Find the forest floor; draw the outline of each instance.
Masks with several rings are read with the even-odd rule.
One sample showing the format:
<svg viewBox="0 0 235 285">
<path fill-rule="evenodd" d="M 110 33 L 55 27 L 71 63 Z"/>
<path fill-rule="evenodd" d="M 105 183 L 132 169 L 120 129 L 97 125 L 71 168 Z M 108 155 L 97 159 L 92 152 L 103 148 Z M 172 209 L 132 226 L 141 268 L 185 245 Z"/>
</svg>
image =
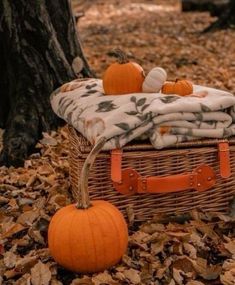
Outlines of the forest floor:
<svg viewBox="0 0 235 285">
<path fill-rule="evenodd" d="M 180 285 L 222 284 L 229 285 L 235 284 L 235 217 L 220 214 L 204 213 L 194 211 L 189 214 L 191 219 L 178 224 L 166 218 L 157 220 L 130 228 L 129 248 L 118 265 L 102 273 L 84 276 L 70 272 L 57 265 L 50 256 L 47 245 L 47 231 L 49 222 L 55 211 L 73 201 L 69 181 L 69 142 L 66 126 L 57 132 L 45 133 L 42 140 L 37 145 L 38 151 L 29 157 L 22 168 L 0 167 L 0 284 L 23 284 L 44 285 L 77 284 L 97 285 L 138 284 L 155 285 L 159 284 Z M 200 32 L 214 20 L 208 13 L 181 13 L 178 1 L 172 0 L 133 1 L 123 0 L 96 1 L 90 0 L 73 0 L 74 11 L 85 13 L 78 21 L 78 29 L 88 61 L 98 77 L 102 76 L 103 72 L 112 61 L 106 53 L 115 47 L 120 47 L 130 54 L 132 59 L 142 65 L 146 73 L 155 66 L 162 66 L 168 72 L 168 79 L 187 78 L 195 83 L 223 89 L 235 93 L 235 30 L 224 30 L 207 34 Z M 0 149 L 2 132 L 0 129 Z"/>
</svg>

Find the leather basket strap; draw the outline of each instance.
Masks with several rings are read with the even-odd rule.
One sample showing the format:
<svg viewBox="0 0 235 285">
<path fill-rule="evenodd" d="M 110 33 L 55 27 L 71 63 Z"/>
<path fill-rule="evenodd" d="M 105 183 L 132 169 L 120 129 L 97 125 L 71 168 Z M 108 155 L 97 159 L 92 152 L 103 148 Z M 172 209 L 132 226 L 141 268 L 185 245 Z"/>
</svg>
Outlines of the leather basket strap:
<svg viewBox="0 0 235 285">
<path fill-rule="evenodd" d="M 227 141 L 222 141 L 218 143 L 218 152 L 220 168 L 220 176 L 223 178 L 227 178 L 231 176 L 230 156 L 229 146 L 229 142 Z"/>
<path fill-rule="evenodd" d="M 215 185 L 216 179 L 214 170 L 209 166 L 205 164 L 201 164 L 191 172 L 173 175 L 165 176 L 158 176 L 142 177 L 135 169 L 129 168 L 122 170 L 121 166 L 122 158 L 122 150 L 116 149 L 111 152 L 111 177 L 114 186 L 118 192 L 128 195 L 138 193 L 167 193 L 183 191 L 191 189 L 194 189 L 198 191 L 203 191 L 207 190 L 211 188 Z"/>
</svg>

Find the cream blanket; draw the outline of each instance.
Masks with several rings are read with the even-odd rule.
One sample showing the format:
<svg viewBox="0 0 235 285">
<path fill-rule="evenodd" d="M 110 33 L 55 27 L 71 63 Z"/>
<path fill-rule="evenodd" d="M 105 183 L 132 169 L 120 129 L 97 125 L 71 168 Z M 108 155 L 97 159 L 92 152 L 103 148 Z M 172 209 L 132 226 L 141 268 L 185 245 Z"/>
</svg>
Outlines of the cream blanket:
<svg viewBox="0 0 235 285">
<path fill-rule="evenodd" d="M 131 141 L 135 139 L 140 139 L 149 138 L 153 146 L 158 149 L 173 145 L 180 142 L 203 138 L 225 138 L 235 134 L 235 96 L 228 92 L 202 86 L 194 85 L 193 95 L 184 97 L 173 94 L 171 95 L 166 95 L 159 93 L 136 93 L 119 96 L 107 96 L 103 94 L 102 80 L 98 79 L 87 79 L 85 80 L 77 79 L 62 86 L 53 92 L 51 96 L 51 104 L 55 113 L 76 129 L 93 144 L 101 137 L 106 137 L 107 141 L 103 149 L 110 149 L 119 148 Z"/>
</svg>

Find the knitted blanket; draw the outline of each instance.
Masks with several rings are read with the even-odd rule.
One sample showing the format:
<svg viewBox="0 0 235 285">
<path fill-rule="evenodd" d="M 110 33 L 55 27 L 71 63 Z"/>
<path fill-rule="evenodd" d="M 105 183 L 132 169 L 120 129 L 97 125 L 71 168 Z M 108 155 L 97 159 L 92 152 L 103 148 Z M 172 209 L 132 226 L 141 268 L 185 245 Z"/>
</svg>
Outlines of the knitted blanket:
<svg viewBox="0 0 235 285">
<path fill-rule="evenodd" d="M 98 79 L 77 79 L 73 81 L 65 84 L 56 90 L 51 95 L 51 104 L 55 113 L 80 132 L 91 144 L 95 144 L 100 137 L 106 137 L 107 141 L 103 149 L 107 150 L 121 147 L 135 139 L 144 139 L 149 138 L 153 146 L 158 149 L 170 146 L 180 142 L 204 138 L 224 138 L 229 137 L 235 134 L 235 96 L 225 91 L 215 89 L 197 85 L 193 85 L 193 94 L 188 96 L 183 97 L 175 94 L 169 95 L 158 93 L 136 93 L 118 96 L 103 95 L 102 80 Z"/>
</svg>

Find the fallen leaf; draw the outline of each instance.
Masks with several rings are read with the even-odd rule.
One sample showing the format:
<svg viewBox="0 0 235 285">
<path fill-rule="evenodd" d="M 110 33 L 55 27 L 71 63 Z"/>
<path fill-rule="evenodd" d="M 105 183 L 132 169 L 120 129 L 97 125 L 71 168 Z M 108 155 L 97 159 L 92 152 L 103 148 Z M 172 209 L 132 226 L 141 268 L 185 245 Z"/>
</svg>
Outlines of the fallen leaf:
<svg viewBox="0 0 235 285">
<path fill-rule="evenodd" d="M 185 284 L 188 285 L 205 285 L 205 284 L 199 281 L 193 280 L 190 281 Z"/>
<path fill-rule="evenodd" d="M 183 247 L 185 251 L 189 256 L 190 257 L 193 259 L 196 259 L 197 257 L 197 250 L 192 244 L 185 242 L 183 243 Z"/>
<path fill-rule="evenodd" d="M 16 223 L 14 224 L 3 233 L 1 237 L 3 239 L 8 238 L 14 235 L 15 234 L 20 232 L 24 230 L 25 228 L 24 226 L 18 223 Z"/>
<path fill-rule="evenodd" d="M 174 268 L 181 271 L 182 272 L 186 273 L 191 272 L 192 274 L 196 272 L 195 271 L 192 263 L 190 259 L 190 258 L 186 257 L 188 256 L 183 257 L 185 256 L 181 256 L 177 258 L 173 263 L 173 268 Z"/>
<path fill-rule="evenodd" d="M 99 285 L 104 284 L 102 285 L 106 284 L 109 285 L 116 284 L 116 282 L 115 281 L 107 271 L 106 271 L 102 273 L 99 273 L 99 274 L 95 276 L 91 279 L 94 285 Z"/>
<path fill-rule="evenodd" d="M 48 266 L 40 261 L 31 269 L 31 279 L 32 285 L 49 285 L 51 278 L 51 272 Z"/>
<path fill-rule="evenodd" d="M 92 279 L 88 277 L 83 277 L 85 278 L 79 278 L 73 279 L 73 280 L 70 285 L 95 285 L 92 281 Z"/>
<path fill-rule="evenodd" d="M 228 243 L 224 243 L 224 247 L 233 255 L 235 255 L 235 238 L 234 240 L 230 240 Z"/>
<path fill-rule="evenodd" d="M 165 234 L 158 234 L 157 237 L 152 240 L 151 247 L 151 253 L 152 255 L 156 255 L 164 250 L 164 247 L 165 245 L 169 240 L 168 236 Z M 153 240 L 157 239 L 156 240 L 156 241 Z"/>
<path fill-rule="evenodd" d="M 179 238 L 188 238 L 190 235 L 190 233 L 184 232 L 176 232 L 166 231 L 165 233 L 168 235 Z"/>
<path fill-rule="evenodd" d="M 196 272 L 205 279 L 208 280 L 213 280 L 217 279 L 220 274 L 222 270 L 222 268 L 219 264 L 215 265 L 209 265 L 207 264 L 207 260 L 202 258 L 198 258 L 195 260 L 191 260 L 191 261 Z"/>
<path fill-rule="evenodd" d="M 20 276 L 30 271 L 30 270 L 37 262 L 37 257 L 32 257 L 26 256 L 26 257 L 18 259 L 15 265 L 14 269 L 12 269 L 5 271 L 4 275 L 6 279 L 14 278 L 15 277 L 20 275 Z"/>
<path fill-rule="evenodd" d="M 25 274 L 14 283 L 14 285 L 31 285 L 31 275 L 28 273 Z"/>
<path fill-rule="evenodd" d="M 43 245 L 45 245 L 45 242 L 43 237 L 40 232 L 41 231 L 35 230 L 32 228 L 30 228 L 28 232 L 28 234 L 34 241 Z"/>
<path fill-rule="evenodd" d="M 123 273 L 123 274 L 127 280 L 128 279 L 132 284 L 139 284 L 141 283 L 140 272 L 136 270 L 131 268 L 131 269 L 124 270 Z"/>
<path fill-rule="evenodd" d="M 115 279 L 118 279 L 120 281 L 125 281 L 126 279 L 125 275 L 121 272 L 117 271 L 119 272 L 116 272 L 115 277 Z"/>
<path fill-rule="evenodd" d="M 234 285 L 235 283 L 235 268 L 234 270 L 226 271 L 224 274 L 220 275 L 220 281 L 223 283 L 221 284 L 228 285 Z"/>
<path fill-rule="evenodd" d="M 184 285 L 183 284 L 184 279 L 182 275 L 183 271 L 181 270 L 179 270 L 175 268 L 173 268 L 173 277 L 176 283 L 176 284 L 180 285 Z"/>
<path fill-rule="evenodd" d="M 4 262 L 5 266 L 9 269 L 13 268 L 15 266 L 16 262 L 19 257 L 11 251 L 9 251 L 5 253 L 4 256 Z"/>
<path fill-rule="evenodd" d="M 122 262 L 126 265 L 130 267 L 134 268 L 139 266 L 138 262 L 136 262 L 130 257 L 125 254 L 124 254 L 122 258 Z"/>
<path fill-rule="evenodd" d="M 145 233 L 152 234 L 158 232 L 163 232 L 165 230 L 165 226 L 162 224 L 150 223 L 149 225 L 148 223 L 143 225 L 140 228 L 141 231 Z"/>
<path fill-rule="evenodd" d="M 200 232 L 207 235 L 209 237 L 217 244 L 218 243 L 220 239 L 218 235 L 215 232 L 212 227 L 213 226 L 208 225 L 202 221 L 198 221 L 199 220 L 195 221 L 192 221 L 190 222 L 191 224 L 192 225 Z"/>
<path fill-rule="evenodd" d="M 10 201 L 8 200 L 10 199 L 0 196 L 0 205 L 6 204 Z"/>
<path fill-rule="evenodd" d="M 195 246 L 198 248 L 205 249 L 206 247 L 205 243 L 204 242 L 202 239 L 202 238 L 197 232 L 193 231 L 190 235 L 190 242 Z"/>
<path fill-rule="evenodd" d="M 43 137 L 40 141 L 40 143 L 44 145 L 55 146 L 57 145 L 57 140 L 49 135 L 48 133 L 43 132 Z"/>
<path fill-rule="evenodd" d="M 235 269 L 235 258 L 233 259 L 229 259 L 224 262 L 222 266 L 223 270 L 227 271 L 233 269 Z"/>
<path fill-rule="evenodd" d="M 175 279 L 171 279 L 171 280 L 168 285 L 175 285 L 176 284 L 174 280 Z"/>
<path fill-rule="evenodd" d="M 35 175 L 31 175 L 26 184 L 26 186 L 27 188 L 32 186 L 35 182 L 37 179 L 37 173 L 33 174 Z"/>
<path fill-rule="evenodd" d="M 39 214 L 40 210 L 38 209 L 34 209 L 30 211 L 27 211 L 21 214 L 18 218 L 16 222 L 23 225 L 24 226 L 32 226 L 32 225 L 34 222 L 39 216 Z"/>
</svg>

